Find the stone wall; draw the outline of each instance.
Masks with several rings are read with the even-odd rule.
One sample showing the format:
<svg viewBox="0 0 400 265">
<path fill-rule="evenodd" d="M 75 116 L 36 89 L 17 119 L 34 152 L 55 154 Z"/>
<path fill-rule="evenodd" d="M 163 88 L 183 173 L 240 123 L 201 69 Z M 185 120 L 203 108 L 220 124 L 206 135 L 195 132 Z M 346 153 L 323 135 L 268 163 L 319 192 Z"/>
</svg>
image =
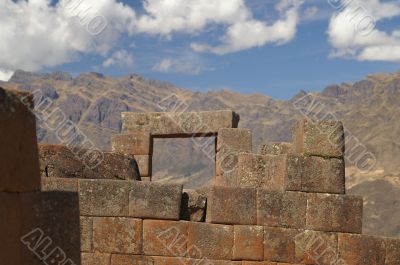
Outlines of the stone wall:
<svg viewBox="0 0 400 265">
<path fill-rule="evenodd" d="M 400 265 L 400 240 L 362 235 L 362 198 L 345 194 L 344 156 L 345 144 L 342 123 L 333 121 L 314 122 L 307 120 L 299 121 L 293 130 L 293 143 L 268 143 L 260 147 L 260 154 L 253 153 L 251 131 L 237 128 L 237 115 L 231 111 L 186 113 L 181 117 L 176 113 L 123 113 L 124 132 L 113 139 L 113 156 L 119 159 L 104 160 L 102 166 L 108 173 L 70 173 L 85 171 L 74 170 L 81 167 L 78 163 L 66 162 L 70 156 L 64 155 L 46 159 L 46 150 L 59 147 L 40 146 L 42 177 L 42 190 L 73 190 L 79 194 L 79 207 L 81 222 L 81 239 L 82 265 L 145 265 L 149 264 L 162 265 L 196 264 L 235 265 L 333 264 L 342 265 Z M 199 190 L 183 190 L 181 185 L 151 182 L 151 168 L 152 138 L 157 137 L 193 137 L 216 135 L 216 172 L 213 186 Z M 64 168 L 51 175 L 48 169 L 55 166 Z M 129 162 L 133 157 L 137 163 Z"/>
</svg>

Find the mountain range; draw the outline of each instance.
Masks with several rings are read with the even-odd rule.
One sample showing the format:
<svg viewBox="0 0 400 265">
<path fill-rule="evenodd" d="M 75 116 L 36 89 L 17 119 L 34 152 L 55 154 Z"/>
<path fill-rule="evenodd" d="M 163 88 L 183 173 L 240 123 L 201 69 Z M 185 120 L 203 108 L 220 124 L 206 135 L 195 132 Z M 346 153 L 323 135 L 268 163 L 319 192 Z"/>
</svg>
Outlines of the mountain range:
<svg viewBox="0 0 400 265">
<path fill-rule="evenodd" d="M 395 237 L 400 237 L 400 159 L 400 103 L 400 72 L 369 75 L 359 82 L 330 85 L 320 92 L 309 92 L 301 91 L 290 100 L 277 100 L 262 94 L 243 94 L 226 89 L 206 92 L 197 92 L 177 87 L 167 82 L 151 80 L 135 74 L 122 77 L 107 77 L 97 73 L 84 73 L 74 77 L 67 73 L 59 72 L 43 74 L 20 71 L 15 72 L 9 82 L 0 82 L 0 86 L 35 92 L 40 91 L 51 103 L 52 108 L 61 110 L 67 119 L 71 121 L 99 148 L 109 151 L 111 135 L 121 132 L 122 127 L 120 113 L 126 111 L 142 112 L 161 111 L 159 103 L 168 98 L 173 98 L 186 106 L 191 111 L 232 109 L 240 115 L 239 127 L 253 129 L 253 151 L 257 153 L 259 144 L 270 141 L 291 141 L 291 129 L 297 119 L 330 117 L 343 121 L 346 129 L 346 139 L 350 139 L 347 147 L 351 150 L 353 145 L 372 155 L 369 160 L 371 167 L 367 172 L 354 157 L 354 153 L 347 153 L 346 179 L 347 193 L 364 196 L 364 233 Z M 187 139 L 156 139 L 153 160 L 154 180 L 168 182 L 181 182 L 188 188 L 203 186 L 209 184 L 213 176 L 214 164 L 188 137 Z M 43 143 L 59 143 L 55 133 L 43 121 L 38 121 L 38 140 Z"/>
</svg>

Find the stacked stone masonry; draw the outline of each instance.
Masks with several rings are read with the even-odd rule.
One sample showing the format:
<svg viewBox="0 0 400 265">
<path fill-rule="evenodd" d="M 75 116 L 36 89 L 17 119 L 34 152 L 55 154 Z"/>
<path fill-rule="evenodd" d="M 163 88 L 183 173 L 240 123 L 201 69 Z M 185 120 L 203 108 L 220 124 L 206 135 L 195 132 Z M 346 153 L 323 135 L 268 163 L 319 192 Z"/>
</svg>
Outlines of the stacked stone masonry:
<svg viewBox="0 0 400 265">
<path fill-rule="evenodd" d="M 80 240 L 81 262 L 77 260 L 74 264 L 93 265 L 288 265 L 308 264 L 367 265 L 400 265 L 400 240 L 362 235 L 362 198 L 345 194 L 343 128 L 340 122 L 325 122 L 299 121 L 293 131 L 293 143 L 269 143 L 260 147 L 260 154 L 252 154 L 252 138 L 250 130 L 238 128 L 238 115 L 231 111 L 193 113 L 123 113 L 123 134 L 115 136 L 112 140 L 113 152 L 105 154 L 100 168 L 89 169 L 76 160 L 69 149 L 62 146 L 39 145 L 39 161 L 36 183 L 40 183 L 39 168 L 41 173 L 41 193 L 55 194 L 59 197 L 49 202 L 46 209 L 50 209 L 38 223 L 42 222 L 57 229 L 60 245 L 75 255 L 77 250 L 76 239 Z M 184 190 L 181 185 L 151 182 L 151 161 L 154 137 L 195 137 L 199 136 L 216 136 L 216 172 L 213 186 L 195 190 Z M 28 210 L 24 210 L 10 217 L 20 221 Z M 76 222 L 74 213 L 80 213 L 80 231 L 76 231 Z M 29 196 L 17 202 L 32 204 L 35 200 Z M 64 221 L 54 225 L 54 221 L 62 210 Z M 73 193 L 76 198 L 64 203 L 63 197 Z M 13 207 L 12 201 L 3 200 L 7 206 Z M 9 235 L 10 231 L 3 229 L 3 237 Z M 37 264 L 32 261 L 12 264 Z"/>
<path fill-rule="evenodd" d="M 46 192 L 40 192 L 41 183 L 36 132 L 33 97 L 30 93 L 0 89 L 0 151 L 1 155 L 0 168 L 0 263 L 10 265 L 30 265 L 53 264 L 76 265 L 81 264 L 80 241 L 80 230 L 78 197 L 77 193 L 56 191 Z"/>
</svg>

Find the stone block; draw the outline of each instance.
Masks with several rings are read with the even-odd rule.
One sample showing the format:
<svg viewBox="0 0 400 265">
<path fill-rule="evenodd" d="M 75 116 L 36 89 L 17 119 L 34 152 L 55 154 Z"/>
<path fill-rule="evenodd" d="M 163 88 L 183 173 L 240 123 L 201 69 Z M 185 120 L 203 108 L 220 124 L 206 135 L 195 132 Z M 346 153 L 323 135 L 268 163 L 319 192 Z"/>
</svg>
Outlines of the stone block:
<svg viewBox="0 0 400 265">
<path fill-rule="evenodd" d="M 362 233 L 363 201 L 361 197 L 356 196 L 329 194 L 323 194 L 309 193 L 307 196 L 307 208 L 306 225 L 307 229 L 334 232 Z"/>
<path fill-rule="evenodd" d="M 116 254 L 112 254 L 111 259 L 111 265 L 155 265 L 154 258 L 141 255 L 126 255 Z M 175 264 L 178 265 L 180 264 Z"/>
<path fill-rule="evenodd" d="M 238 163 L 238 154 L 244 152 L 251 153 L 252 149 L 252 134 L 251 130 L 247 129 L 237 128 L 226 128 L 218 130 L 218 133 L 216 155 L 216 175 L 221 175 L 225 172 L 231 172 Z"/>
<path fill-rule="evenodd" d="M 242 265 L 242 262 L 240 261 L 219 260 L 213 260 L 205 258 L 201 259 L 187 259 L 186 262 L 187 265 Z M 175 264 L 178 265 L 180 264 Z M 173 265 L 175 265 L 174 263 Z"/>
<path fill-rule="evenodd" d="M 151 177 L 152 173 L 152 156 L 148 155 L 136 155 L 134 156 L 137 163 L 139 169 L 139 173 L 141 177 Z"/>
<path fill-rule="evenodd" d="M 0 87 L 0 129 L 0 148 L 0 170 L 1 174 L 0 181 L 0 191 L 13 192 L 19 192 L 40 190 L 40 180 L 36 132 L 36 123 L 35 116 L 32 111 L 34 107 L 32 94 L 26 92 L 6 90 Z"/>
<path fill-rule="evenodd" d="M 175 221 L 157 220 L 143 220 L 143 253 L 148 256 L 161 256 L 184 257 L 187 252 L 187 227 L 188 223 L 183 221 L 179 222 Z"/>
<path fill-rule="evenodd" d="M 111 254 L 99 253 L 82 253 L 82 265 L 110 265 L 111 258 Z"/>
<path fill-rule="evenodd" d="M 231 110 L 224 110 L 222 111 L 190 112 L 167 112 L 143 113 L 125 112 L 121 113 L 123 125 L 122 129 L 123 133 L 139 132 L 144 132 L 149 133 L 154 136 L 176 136 L 205 135 L 216 134 L 220 128 L 236 128 L 239 121 L 239 116 Z"/>
<path fill-rule="evenodd" d="M 306 222 L 307 196 L 305 193 L 297 192 L 290 192 L 270 191 L 262 189 L 257 189 L 257 224 L 272 227 L 277 227 L 296 228 L 300 229 L 305 228 Z"/>
<path fill-rule="evenodd" d="M 264 260 L 268 261 L 290 263 L 295 263 L 295 238 L 300 232 L 299 230 L 273 227 L 264 227 Z"/>
<path fill-rule="evenodd" d="M 180 220 L 184 220 L 198 222 L 204 222 L 205 218 L 206 210 L 207 197 L 195 190 L 188 190 L 188 189 L 183 191 L 182 198 L 180 216 Z"/>
<path fill-rule="evenodd" d="M 345 190 L 345 164 L 343 159 L 332 158 L 326 159 L 321 157 L 311 156 L 307 156 L 296 154 L 289 154 L 287 157 L 287 178 L 285 182 L 285 189 L 288 190 L 310 192 L 333 193 L 344 194 Z"/>
<path fill-rule="evenodd" d="M 235 174 L 236 178 L 236 186 L 243 187 L 264 188 L 270 190 L 284 190 L 285 179 L 287 174 L 286 167 L 286 156 L 284 155 L 272 156 L 274 155 L 259 155 L 242 153 L 239 154 L 237 170 Z"/>
<path fill-rule="evenodd" d="M 339 264 L 364 265 L 370 265 L 385 264 L 385 247 L 384 240 L 380 238 L 372 236 L 361 235 L 351 234 L 338 234 Z"/>
<path fill-rule="evenodd" d="M 142 220 L 122 217 L 93 217 L 93 247 L 94 251 L 105 253 L 136 254 L 141 254 L 142 248 Z"/>
<path fill-rule="evenodd" d="M 185 265 L 187 264 L 187 260 L 186 258 L 172 257 L 165 257 L 155 256 L 150 258 L 154 261 L 154 265 Z"/>
<path fill-rule="evenodd" d="M 193 222 L 189 222 L 188 227 L 188 241 L 187 245 L 188 251 L 188 257 L 192 258 L 203 259 L 203 258 L 219 260 L 231 260 L 233 256 L 232 253 L 234 237 L 233 236 L 233 226 L 227 225 L 214 224 Z"/>
<path fill-rule="evenodd" d="M 259 154 L 264 155 L 278 155 L 287 154 L 291 153 L 292 145 L 291 143 L 283 142 L 268 142 L 268 143 L 260 145 L 259 150 Z"/>
<path fill-rule="evenodd" d="M 79 200 L 81 215 L 86 216 L 128 216 L 129 210 L 129 193 L 133 184 L 140 182 L 132 181 L 106 180 L 79 180 Z"/>
<path fill-rule="evenodd" d="M 234 225 L 234 235 L 233 258 L 235 260 L 263 260 L 263 256 L 264 248 L 263 244 L 264 238 L 264 231 L 262 226 L 254 226 L 238 225 Z"/>
<path fill-rule="evenodd" d="M 238 186 L 237 182 L 237 178 L 238 179 L 236 175 L 237 174 L 237 170 L 236 168 L 229 172 L 226 172 L 222 175 L 216 175 L 214 178 L 213 185 L 216 186 L 236 187 Z"/>
<path fill-rule="evenodd" d="M 61 191 L 74 192 L 78 192 L 78 179 L 62 178 L 56 178 L 42 177 L 41 184 L 41 190 L 44 191 Z"/>
<path fill-rule="evenodd" d="M 206 221 L 211 223 L 230 224 L 257 224 L 257 193 L 256 189 L 250 188 L 228 187 L 216 186 L 211 188 L 207 203 L 207 208 Z"/>
<path fill-rule="evenodd" d="M 70 264 L 80 264 L 79 210 L 78 205 L 78 198 L 76 193 L 62 192 L 25 192 L 23 193 L 0 193 L 0 199 L 2 203 L 0 205 L 0 236 L 2 239 L 0 242 L 0 259 L 10 265 L 17 265 L 26 264 L 33 265 L 50 264 L 51 260 L 55 259 L 61 262 L 74 262 Z"/>
<path fill-rule="evenodd" d="M 335 264 L 334 262 L 338 260 L 338 237 L 336 233 L 323 232 L 317 231 L 306 230 L 296 235 L 295 240 L 295 258 L 297 263 L 313 265 L 328 265 Z"/>
<path fill-rule="evenodd" d="M 284 263 L 279 263 L 264 261 L 244 261 L 243 260 L 242 265 L 290 265 L 292 264 Z"/>
<path fill-rule="evenodd" d="M 131 187 L 131 191 L 129 195 L 129 216 L 150 219 L 162 219 L 179 220 L 181 203 L 182 193 L 183 188 L 182 185 L 156 183 L 152 182 L 134 182 Z"/>
<path fill-rule="evenodd" d="M 84 252 L 92 252 L 93 246 L 92 241 L 93 243 L 93 219 L 94 218 L 81 216 L 80 219 L 80 229 L 81 247 L 81 251 Z"/>
<path fill-rule="evenodd" d="M 112 151 L 121 153 L 125 154 L 138 155 L 152 155 L 152 141 L 150 133 L 137 132 L 133 132 L 128 134 L 120 134 L 112 136 Z"/>
<path fill-rule="evenodd" d="M 97 166 L 89 168 L 80 157 L 88 153 L 89 151 L 85 149 L 71 149 L 66 146 L 41 144 L 39 147 L 39 154 L 40 168 L 42 177 L 59 178 L 101 179 L 135 180 L 140 180 L 138 166 L 133 156 L 117 153 L 103 152 L 99 162 Z"/>
<path fill-rule="evenodd" d="M 386 254 L 385 261 L 385 265 L 396 265 L 400 264 L 400 239 L 387 239 L 385 240 Z"/>
<path fill-rule="evenodd" d="M 306 119 L 298 121 L 293 130 L 292 134 L 293 148 L 294 153 L 300 153 L 309 156 L 314 156 L 343 158 L 345 150 L 344 131 L 343 124 L 338 121 L 313 121 Z"/>
</svg>

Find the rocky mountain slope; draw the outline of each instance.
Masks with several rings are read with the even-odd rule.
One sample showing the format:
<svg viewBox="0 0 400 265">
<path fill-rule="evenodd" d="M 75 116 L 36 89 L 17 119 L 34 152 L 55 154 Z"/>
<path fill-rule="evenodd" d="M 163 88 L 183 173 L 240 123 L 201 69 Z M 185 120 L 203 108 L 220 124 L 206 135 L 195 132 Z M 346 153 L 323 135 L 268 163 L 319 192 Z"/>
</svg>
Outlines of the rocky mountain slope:
<svg viewBox="0 0 400 265">
<path fill-rule="evenodd" d="M 363 162 L 353 158 L 360 152 L 371 152 L 376 158 L 377 164 L 368 172 L 358 171 L 359 166 L 347 162 L 348 192 L 365 196 L 365 233 L 400 237 L 400 163 L 400 142 L 398 138 L 400 134 L 400 73 L 370 75 L 358 83 L 333 85 L 328 87 L 320 93 L 306 93 L 302 91 L 289 101 L 276 100 L 264 95 L 246 95 L 227 90 L 212 91 L 205 93 L 194 92 L 176 87 L 168 83 L 149 80 L 137 75 L 114 78 L 106 77 L 96 73 L 85 73 L 74 78 L 66 73 L 40 74 L 17 71 L 8 83 L 0 83 L 1 86 L 31 91 L 41 91 L 52 103 L 51 111 L 59 107 L 68 119 L 72 121 L 96 146 L 106 150 L 110 148 L 110 136 L 121 131 L 120 112 L 125 111 L 161 111 L 160 104 L 166 98 L 173 98 L 176 104 L 187 106 L 187 110 L 209 110 L 232 109 L 241 115 L 240 127 L 252 128 L 254 132 L 254 152 L 260 143 L 268 141 L 290 141 L 290 129 L 297 119 L 305 116 L 317 118 L 327 117 L 341 119 L 346 126 L 349 151 L 353 146 L 356 150 L 348 153 L 348 160 L 355 162 Z M 158 139 L 155 143 L 154 166 L 156 179 L 166 181 L 179 181 L 185 183 L 187 187 L 200 186 L 209 182 L 213 173 L 212 161 L 188 139 L 182 142 L 175 139 Z M 56 132 L 43 120 L 38 127 L 38 137 L 41 142 L 58 143 Z"/>
</svg>

